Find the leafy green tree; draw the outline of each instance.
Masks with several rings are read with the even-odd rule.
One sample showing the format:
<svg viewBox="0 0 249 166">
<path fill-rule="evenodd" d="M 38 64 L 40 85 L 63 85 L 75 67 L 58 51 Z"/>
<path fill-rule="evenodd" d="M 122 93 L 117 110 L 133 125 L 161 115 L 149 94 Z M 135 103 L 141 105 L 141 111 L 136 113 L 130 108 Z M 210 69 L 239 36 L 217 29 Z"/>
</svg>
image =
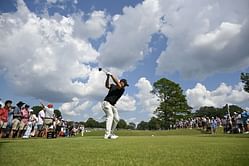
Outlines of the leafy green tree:
<svg viewBox="0 0 249 166">
<path fill-rule="evenodd" d="M 249 93 L 249 73 L 241 73 L 240 80 L 241 78 L 241 80 L 244 84 L 244 90 Z"/>
<path fill-rule="evenodd" d="M 148 124 L 148 122 L 141 121 L 137 126 L 137 130 L 148 130 L 149 129 Z"/>
<path fill-rule="evenodd" d="M 54 111 L 55 117 L 58 117 L 56 118 L 61 117 L 61 113 L 60 110 L 55 109 Z"/>
<path fill-rule="evenodd" d="M 98 122 L 92 118 L 88 118 L 88 119 L 85 124 L 85 127 L 94 128 L 98 127 Z"/>
<path fill-rule="evenodd" d="M 221 108 L 217 108 L 210 106 L 211 107 L 206 106 L 202 107 L 198 110 L 195 112 L 193 116 L 197 117 L 201 117 L 206 116 L 211 118 L 212 117 L 216 117 L 216 116 L 221 118 L 222 117 L 223 117 L 228 114 L 228 105 L 225 105 L 225 106 Z M 233 116 L 234 112 L 239 113 L 243 112 L 243 109 L 236 105 L 229 105 L 229 111 L 231 116 L 232 114 Z"/>
<path fill-rule="evenodd" d="M 148 126 L 149 130 L 156 130 L 160 129 L 161 123 L 161 122 L 158 118 L 152 117 L 148 123 Z"/>
<path fill-rule="evenodd" d="M 43 108 L 40 106 L 34 106 L 32 108 L 33 112 L 37 117 L 38 115 L 38 114 Z"/>
<path fill-rule="evenodd" d="M 104 120 L 103 122 L 99 122 L 98 124 L 98 128 L 105 128 L 106 126 L 106 122 Z"/>
<path fill-rule="evenodd" d="M 118 129 L 127 129 L 127 124 L 125 120 L 121 119 L 120 120 L 117 126 Z"/>
<path fill-rule="evenodd" d="M 176 120 L 179 116 L 183 117 L 186 115 L 190 114 L 190 107 L 188 106 L 186 98 L 179 84 L 177 84 L 165 78 L 162 78 L 153 84 L 153 88 L 152 93 L 158 96 L 160 100 L 160 104 L 157 108 L 154 113 L 159 119 L 162 123 L 161 122 L 161 127 L 164 129 L 169 129 L 171 124 L 175 124 Z"/>
<path fill-rule="evenodd" d="M 195 116 L 202 117 L 206 116 L 209 117 L 216 117 L 220 112 L 221 114 L 221 110 L 216 108 L 212 106 L 208 107 L 210 106 L 203 106 L 205 107 L 200 107 L 200 109 L 196 111 Z"/>
<path fill-rule="evenodd" d="M 235 111 L 237 113 L 241 113 L 245 110 L 240 107 L 236 105 L 229 105 L 229 109 L 230 115 L 234 115 Z M 224 115 L 223 116 L 227 114 L 228 112 L 228 105 L 225 105 L 222 109 L 221 107 L 221 112 L 224 113 L 220 116 Z"/>
<path fill-rule="evenodd" d="M 127 127 L 127 128 L 131 130 L 135 130 L 136 128 L 136 124 L 132 122 L 130 122 Z"/>
</svg>

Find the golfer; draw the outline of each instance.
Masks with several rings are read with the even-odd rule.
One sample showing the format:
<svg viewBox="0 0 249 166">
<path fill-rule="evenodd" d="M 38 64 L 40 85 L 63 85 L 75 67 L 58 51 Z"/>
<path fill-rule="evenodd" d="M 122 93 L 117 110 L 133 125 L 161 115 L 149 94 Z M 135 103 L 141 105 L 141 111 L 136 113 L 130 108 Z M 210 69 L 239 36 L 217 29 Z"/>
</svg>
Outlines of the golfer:
<svg viewBox="0 0 249 166">
<path fill-rule="evenodd" d="M 116 78 L 110 73 L 108 71 L 105 84 L 106 88 L 110 90 L 109 91 L 102 104 L 102 108 L 106 115 L 106 131 L 104 137 L 104 139 L 117 139 L 118 137 L 118 136 L 114 134 L 114 132 L 119 121 L 119 117 L 117 109 L 115 106 L 116 103 L 120 98 L 123 94 L 126 86 L 129 86 L 126 79 L 121 79 L 120 81 Z M 111 84 L 110 86 L 109 82 L 110 76 L 115 84 Z"/>
</svg>

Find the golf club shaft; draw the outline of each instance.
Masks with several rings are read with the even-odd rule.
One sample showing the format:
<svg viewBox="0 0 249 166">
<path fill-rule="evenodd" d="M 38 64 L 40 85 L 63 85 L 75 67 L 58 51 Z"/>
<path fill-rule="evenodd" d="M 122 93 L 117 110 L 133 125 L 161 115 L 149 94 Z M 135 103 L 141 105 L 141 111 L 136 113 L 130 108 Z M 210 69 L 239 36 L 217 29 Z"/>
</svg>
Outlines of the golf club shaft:
<svg viewBox="0 0 249 166">
<path fill-rule="evenodd" d="M 108 72 L 108 71 L 102 68 L 99 68 L 99 71 L 103 71 L 106 75 Z"/>
</svg>

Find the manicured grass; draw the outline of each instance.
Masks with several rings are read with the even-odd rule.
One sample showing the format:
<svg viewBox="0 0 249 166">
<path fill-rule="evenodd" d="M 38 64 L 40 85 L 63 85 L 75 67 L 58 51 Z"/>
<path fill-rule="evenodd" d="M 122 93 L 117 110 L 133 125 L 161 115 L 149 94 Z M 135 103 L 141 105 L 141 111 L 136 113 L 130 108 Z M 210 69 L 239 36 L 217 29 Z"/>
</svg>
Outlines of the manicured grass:
<svg viewBox="0 0 249 166">
<path fill-rule="evenodd" d="M 21 140 L 23 139 L 11 140 L 5 139 L 0 141 L 0 165 L 6 166 L 11 165 L 36 165 L 74 165 L 115 166 L 119 165 L 140 166 L 175 165 L 179 166 L 184 165 L 208 165 L 222 165 L 227 166 L 232 165 L 245 166 L 249 164 L 249 135 L 230 135 L 218 134 L 214 136 L 209 134 L 203 134 L 197 130 L 177 130 L 173 131 L 118 131 L 120 138 L 116 140 L 103 140 L 103 131 L 100 131 L 88 133 L 83 137 L 78 136 L 70 138 L 44 139 L 37 139 Z M 128 136 L 121 136 L 123 135 L 130 135 Z"/>
</svg>

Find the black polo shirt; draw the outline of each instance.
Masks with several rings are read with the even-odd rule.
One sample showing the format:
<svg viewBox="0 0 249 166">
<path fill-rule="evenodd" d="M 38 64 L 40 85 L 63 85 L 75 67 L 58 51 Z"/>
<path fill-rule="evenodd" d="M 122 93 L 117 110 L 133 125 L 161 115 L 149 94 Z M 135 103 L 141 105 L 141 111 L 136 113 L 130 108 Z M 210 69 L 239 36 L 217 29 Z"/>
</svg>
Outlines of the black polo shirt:
<svg viewBox="0 0 249 166">
<path fill-rule="evenodd" d="M 123 94 L 125 90 L 124 88 L 119 89 L 117 85 L 111 84 L 111 86 L 107 95 L 104 100 L 104 101 L 108 101 L 110 104 L 114 106 L 119 99 Z"/>
</svg>

